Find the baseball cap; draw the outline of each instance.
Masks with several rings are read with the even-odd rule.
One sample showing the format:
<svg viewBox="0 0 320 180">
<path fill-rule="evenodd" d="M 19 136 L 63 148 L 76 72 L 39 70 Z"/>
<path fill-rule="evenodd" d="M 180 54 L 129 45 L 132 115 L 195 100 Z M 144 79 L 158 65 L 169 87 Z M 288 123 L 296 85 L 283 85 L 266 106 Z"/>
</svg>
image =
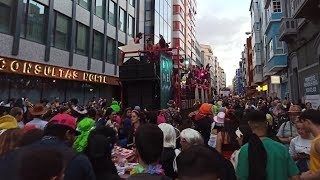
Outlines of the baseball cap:
<svg viewBox="0 0 320 180">
<path fill-rule="evenodd" d="M 56 124 L 61 125 L 67 126 L 74 131 L 76 136 L 80 135 L 82 133 L 76 130 L 77 127 L 76 124 L 76 119 L 70 115 L 68 114 L 59 114 L 57 115 L 56 115 L 50 119 L 48 123 L 52 122 L 56 122 Z"/>
</svg>

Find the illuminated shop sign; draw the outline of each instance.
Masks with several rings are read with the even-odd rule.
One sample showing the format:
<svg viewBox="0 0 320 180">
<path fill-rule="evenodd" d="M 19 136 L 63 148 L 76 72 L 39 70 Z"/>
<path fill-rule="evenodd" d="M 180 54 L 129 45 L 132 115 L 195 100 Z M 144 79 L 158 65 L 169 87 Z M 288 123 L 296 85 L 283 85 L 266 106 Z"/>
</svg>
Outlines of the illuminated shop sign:
<svg viewBox="0 0 320 180">
<path fill-rule="evenodd" d="M 13 73 L 17 74 L 26 75 L 45 77 L 50 78 L 70 80 L 90 82 L 94 83 L 98 83 L 114 85 L 118 85 L 117 78 L 104 75 L 71 69 L 64 68 L 55 66 L 42 64 L 14 59 L 2 57 L 0 57 L 0 72 Z"/>
</svg>

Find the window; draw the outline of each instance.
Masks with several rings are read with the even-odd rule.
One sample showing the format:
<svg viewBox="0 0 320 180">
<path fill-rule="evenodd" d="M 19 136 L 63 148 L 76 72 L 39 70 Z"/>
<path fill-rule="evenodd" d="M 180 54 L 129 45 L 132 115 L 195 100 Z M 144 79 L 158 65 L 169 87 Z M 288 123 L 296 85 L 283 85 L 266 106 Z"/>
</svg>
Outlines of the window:
<svg viewBox="0 0 320 180">
<path fill-rule="evenodd" d="M 160 12 L 160 1 L 164 1 L 162 0 L 154 0 L 155 6 L 154 5 L 155 8 L 155 12 L 156 10 L 159 14 Z"/>
<path fill-rule="evenodd" d="M 277 46 L 276 47 L 277 51 L 276 49 L 276 54 L 284 54 L 284 49 L 283 42 L 281 41 L 279 41 L 279 37 L 276 36 L 277 44 L 276 43 Z"/>
<path fill-rule="evenodd" d="M 135 0 L 129 0 L 129 4 L 133 6 L 134 8 L 135 6 Z"/>
<path fill-rule="evenodd" d="M 115 40 L 108 37 L 107 44 L 107 61 L 108 63 L 115 64 L 115 50 L 116 52 L 115 45 L 116 44 Z"/>
<path fill-rule="evenodd" d="M 119 22 L 118 27 L 121 31 L 125 32 L 126 28 L 126 13 L 121 7 L 119 10 Z"/>
<path fill-rule="evenodd" d="M 55 14 L 55 18 L 54 35 L 53 46 L 60 49 L 69 50 L 69 38 L 70 24 L 71 20 L 68 17 L 56 12 Z"/>
<path fill-rule="evenodd" d="M 95 14 L 99 17 L 103 19 L 104 19 L 105 13 L 105 0 L 96 0 L 95 9 Z"/>
<path fill-rule="evenodd" d="M 12 30 L 13 25 L 15 17 L 16 5 L 16 0 L 0 0 L 0 32 L 7 33 L 13 33 Z"/>
<path fill-rule="evenodd" d="M 173 38 L 173 46 L 175 47 L 179 47 L 180 45 L 180 39 L 178 38 Z"/>
<path fill-rule="evenodd" d="M 88 55 L 88 48 L 89 32 L 89 28 L 86 26 L 82 24 L 78 23 L 77 25 L 77 29 L 76 46 L 76 53 L 82 55 Z"/>
<path fill-rule="evenodd" d="M 281 0 L 272 0 L 273 10 L 273 12 L 277 13 L 278 12 L 282 12 L 281 5 Z"/>
<path fill-rule="evenodd" d="M 132 37 L 134 37 L 134 31 L 135 25 L 135 21 L 133 17 L 129 15 L 128 18 L 129 16 L 128 21 L 128 35 Z"/>
<path fill-rule="evenodd" d="M 47 16 L 48 10 L 47 12 L 47 7 L 35 1 L 31 0 L 24 0 L 25 19 L 25 23 L 22 27 L 22 36 L 29 40 L 41 43 L 45 43 L 46 38 L 47 22 Z"/>
<path fill-rule="evenodd" d="M 267 59 L 271 59 L 274 55 L 273 45 L 273 41 L 272 39 L 269 43 L 268 47 L 269 49 L 269 58 Z"/>
<path fill-rule="evenodd" d="M 111 0 L 109 0 L 109 12 L 108 16 L 109 18 L 108 20 L 109 24 L 114 25 L 112 26 L 116 26 L 116 7 L 115 3 Z"/>
<path fill-rule="evenodd" d="M 102 60 L 102 55 L 103 49 L 102 51 L 103 45 L 103 34 L 97 31 L 94 31 L 93 40 L 93 50 L 92 57 L 95 59 Z"/>
<path fill-rule="evenodd" d="M 180 14 L 180 5 L 173 5 L 173 14 L 176 14 L 174 15 L 179 14 Z"/>
<path fill-rule="evenodd" d="M 82 7 L 90 11 L 91 7 L 90 8 L 91 2 L 91 0 L 78 0 L 78 4 Z"/>
<path fill-rule="evenodd" d="M 154 23 L 154 33 L 157 37 L 160 33 L 160 27 L 159 29 L 160 23 L 160 18 L 158 13 L 156 12 L 155 11 L 154 18 L 155 18 Z M 155 42 L 157 42 L 156 39 Z"/>
</svg>

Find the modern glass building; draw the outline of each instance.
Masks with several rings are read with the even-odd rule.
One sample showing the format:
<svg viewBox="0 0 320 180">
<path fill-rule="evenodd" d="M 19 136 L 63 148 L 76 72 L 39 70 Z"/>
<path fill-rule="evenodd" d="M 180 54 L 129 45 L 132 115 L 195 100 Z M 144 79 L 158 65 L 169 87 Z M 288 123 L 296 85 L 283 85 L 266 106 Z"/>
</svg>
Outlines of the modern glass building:
<svg viewBox="0 0 320 180">
<path fill-rule="evenodd" d="M 145 22 L 144 26 L 145 32 L 145 39 L 151 38 L 152 39 L 154 44 L 157 44 L 159 40 L 159 35 L 161 34 L 167 42 L 171 42 L 172 38 L 172 31 L 171 27 L 172 21 L 172 0 L 145 0 Z"/>
<path fill-rule="evenodd" d="M 118 65 L 119 53 L 117 47 L 125 44 L 134 37 L 139 28 L 135 25 L 139 18 L 139 0 L 17 0 L 0 0 L 0 100 L 6 100 L 12 98 L 28 97 L 35 103 L 45 98 L 51 101 L 55 96 L 59 96 L 61 100 L 67 101 L 71 98 L 78 98 L 80 103 L 84 103 L 93 97 L 111 99 L 111 97 L 119 97 L 118 80 Z M 168 36 L 168 27 L 165 31 L 159 27 L 160 32 Z M 161 7 L 163 20 L 164 11 Z"/>
</svg>

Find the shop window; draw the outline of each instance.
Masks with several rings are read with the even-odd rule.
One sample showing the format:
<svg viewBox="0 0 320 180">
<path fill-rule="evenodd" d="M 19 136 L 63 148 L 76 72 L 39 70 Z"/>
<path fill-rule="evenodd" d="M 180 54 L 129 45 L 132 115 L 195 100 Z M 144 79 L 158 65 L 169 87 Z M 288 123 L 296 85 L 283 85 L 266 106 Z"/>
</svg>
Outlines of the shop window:
<svg viewBox="0 0 320 180">
<path fill-rule="evenodd" d="M 126 13 L 121 7 L 119 10 L 119 22 L 118 27 L 121 31 L 125 32 L 126 30 Z"/>
<path fill-rule="evenodd" d="M 15 0 L 0 0 L 0 32 L 5 33 L 12 34 L 13 32 L 12 30 L 14 22 L 15 22 L 15 17 L 16 5 L 17 1 Z"/>
<path fill-rule="evenodd" d="M 95 9 L 95 14 L 99 17 L 103 19 L 104 19 L 105 13 L 105 0 L 96 0 Z"/>
<path fill-rule="evenodd" d="M 80 23 L 78 23 L 77 26 L 77 30 L 76 47 L 76 53 L 82 55 L 88 55 L 88 48 L 89 32 L 89 28 L 86 26 Z"/>
<path fill-rule="evenodd" d="M 40 3 L 32 0 L 23 0 L 24 8 L 25 19 L 24 23 L 22 27 L 22 36 L 29 40 L 44 44 L 46 39 L 47 21 L 48 12 L 48 8 Z"/>
<path fill-rule="evenodd" d="M 114 39 L 108 37 L 107 46 L 107 61 L 108 63 L 115 64 L 115 52 L 116 50 L 115 45 L 116 43 Z"/>
<path fill-rule="evenodd" d="M 134 31 L 135 25 L 135 21 L 133 17 L 129 15 L 128 18 L 128 35 L 132 37 L 134 37 Z"/>
<path fill-rule="evenodd" d="M 91 8 L 90 9 L 91 4 L 91 0 L 78 0 L 78 4 L 82 7 L 88 10 L 89 12 Z"/>
<path fill-rule="evenodd" d="M 55 18 L 54 35 L 53 46 L 57 48 L 65 50 L 69 50 L 69 37 L 70 25 L 71 19 L 57 12 L 55 14 Z"/>
<path fill-rule="evenodd" d="M 111 0 L 109 0 L 109 9 L 108 18 L 109 16 L 108 20 L 109 24 L 114 25 L 112 26 L 116 26 L 116 11 L 117 13 L 116 8 L 116 4 Z"/>
<path fill-rule="evenodd" d="M 103 34 L 98 32 L 99 31 L 94 31 L 93 44 L 93 52 L 92 57 L 99 60 L 102 60 L 103 44 Z"/>
</svg>

